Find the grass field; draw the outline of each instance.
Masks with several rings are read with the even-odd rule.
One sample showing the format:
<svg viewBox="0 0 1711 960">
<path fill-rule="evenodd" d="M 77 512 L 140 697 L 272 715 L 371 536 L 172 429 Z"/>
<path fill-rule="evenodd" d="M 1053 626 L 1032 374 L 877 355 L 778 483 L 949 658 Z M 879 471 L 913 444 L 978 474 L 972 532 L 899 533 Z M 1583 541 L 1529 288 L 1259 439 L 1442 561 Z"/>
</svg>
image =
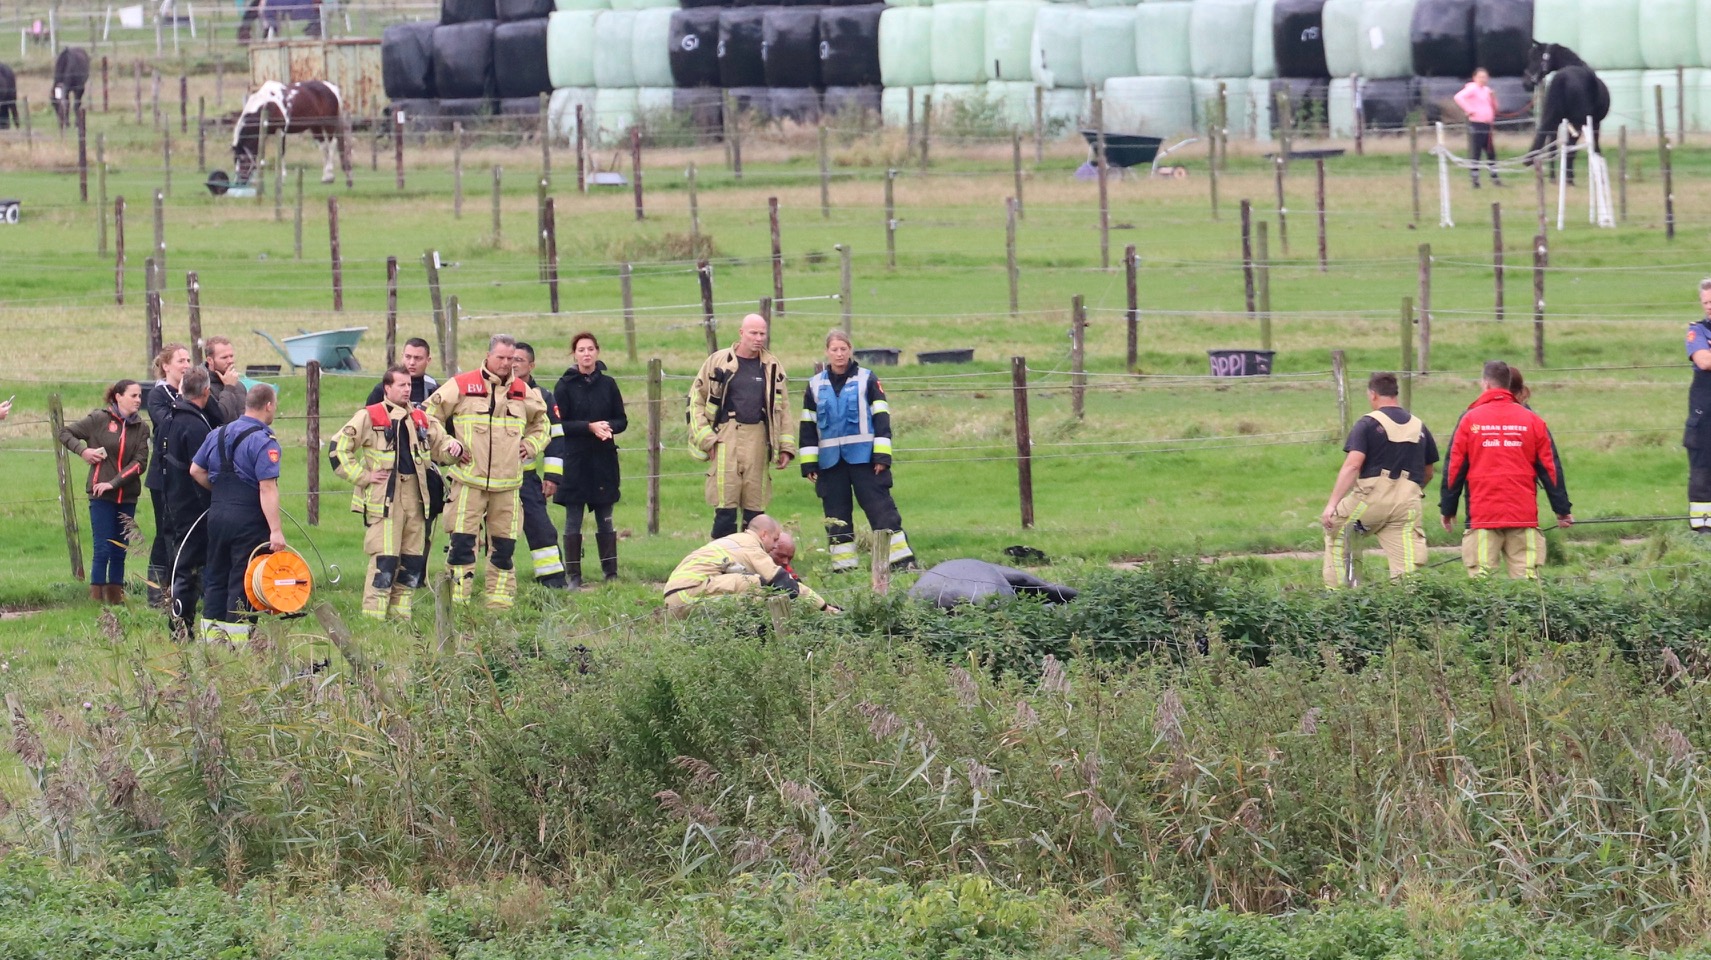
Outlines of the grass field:
<svg viewBox="0 0 1711 960">
<path fill-rule="evenodd" d="M 1283 589 L 1316 583 L 1319 512 L 1342 453 L 1332 350 L 1348 356 L 1351 415 L 1363 413 L 1365 374 L 1401 365 L 1401 300 L 1418 295 L 1420 244 L 1431 244 L 1431 367 L 1412 381 L 1413 405 L 1445 442 L 1486 358 L 1503 357 L 1523 368 L 1562 449 L 1577 519 L 1680 514 L 1687 472 L 1679 441 L 1689 371 L 1679 346 L 1711 248 L 1711 152 L 1691 143 L 1675 150 L 1676 239 L 1666 241 L 1654 144 L 1633 139 L 1625 223 L 1610 231 L 1586 225 L 1584 188 L 1571 189 L 1566 230 L 1549 229 L 1544 367 L 1533 363 L 1532 239 L 1536 215 L 1530 179 L 1476 193 L 1453 175 L 1454 228 L 1437 227 L 1434 170 L 1424 170 L 1421 222 L 1413 223 L 1406 140 L 1382 139 L 1327 163 L 1328 269 L 1317 264 L 1312 166 L 1292 164 L 1286 186 L 1289 249 L 1282 250 L 1272 165 L 1252 146 L 1233 144 L 1214 220 L 1204 154 L 1187 153 L 1190 178 L 1111 181 L 1110 269 L 1101 269 L 1096 186 L 1069 176 L 1084 154 L 1079 141 L 1050 144 L 1040 165 L 1026 152 L 1025 217 L 1018 226 L 1019 312 L 1007 310 L 1004 199 L 1014 193 L 1008 137 L 936 143 L 931 171 L 919 172 L 896 134 L 834 135 L 830 217 L 822 217 L 812 130 L 751 141 L 739 183 L 716 148 L 648 152 L 645 220 L 637 222 L 628 190 L 577 196 L 567 155 L 553 160 L 563 312 L 549 315 L 532 242 L 539 146 L 480 139 L 465 150 L 463 217 L 453 217 L 452 151 L 444 142 L 410 143 L 406 191 L 358 147 L 355 189 L 319 185 L 308 145 L 293 145 L 292 161 L 308 160 L 301 260 L 295 255 L 292 200 L 214 198 L 198 186 L 193 149 L 178 145 L 164 215 L 166 340 L 186 339 L 184 271 L 198 272 L 204 333 L 233 336 L 240 364 L 278 362 L 253 329 L 275 334 L 366 323 L 362 375 L 324 380 L 322 437 L 354 413 L 383 362 L 386 257 L 400 259 L 399 338 L 433 335 L 422 252 L 439 251 L 444 291 L 460 300 L 459 359 L 474 367 L 490 333 L 505 331 L 536 344 L 548 383 L 566 364 L 570 334 L 593 329 L 628 400 L 631 429 L 623 438 L 622 582 L 570 597 L 525 588 L 517 611 L 497 623 L 473 615 L 437 625 L 425 602 L 412 629 L 374 628 L 360 642 L 394 664 L 488 631 L 536 652 L 578 642 L 621 659 L 630 644 L 648 645 L 659 581 L 707 532 L 699 466 L 683 452 L 682 392 L 705 351 L 684 170 L 697 164 L 700 231 L 713 248 L 720 341 L 771 287 L 767 198 L 779 198 L 786 306 L 774 316 L 774 346 L 800 384 L 840 316 L 838 244 L 853 249 L 852 315 L 857 345 L 900 348 L 904 365 L 879 371 L 893 400 L 900 510 L 924 562 L 969 555 L 997 560 L 1011 543 L 1041 547 L 1068 581 L 1097 580 L 1111 563 L 1181 554 L 1228 558 L 1221 568 Z M 128 655 L 109 639 L 116 628 L 156 667 L 172 658 L 161 623 L 137 603 L 103 627 L 69 575 L 46 411 L 56 392 L 72 417 L 96 405 L 105 383 L 145 372 L 142 259 L 152 251 L 150 195 L 163 181 L 158 139 L 118 111 L 91 121 L 107 138 L 107 196 L 127 198 L 126 304 L 113 304 L 114 257 L 97 253 L 97 204 L 79 202 L 74 142 L 58 140 L 39 111 L 34 144 L 0 137 L 5 194 L 23 199 L 23 223 L 0 231 L 0 333 L 15 353 L 0 388 L 18 399 L 0 434 L 7 483 L 0 495 L 0 609 L 32 611 L 0 622 L 0 687 L 32 713 L 64 711 L 122 685 Z M 1679 525 L 1623 523 L 1551 533 L 1551 581 L 1617 596 L 1692 582 L 1702 551 Z M 1246 313 L 1237 202 L 1244 197 L 1270 232 L 1274 376 L 1237 381 L 1208 378 L 1206 349 L 1260 346 L 1260 322 Z M 324 468 L 319 527 L 286 533 L 300 547 L 309 538 L 345 575 L 316 593 L 348 617 L 356 609 L 363 558 L 345 487 Z M 817 501 L 794 467 L 778 475 L 773 511 L 807 533 L 801 568 L 817 586 L 826 577 Z M 304 379 L 279 377 L 287 510 L 305 520 Z M 1010 357 L 1029 369 L 1036 526 L 1021 528 L 1017 490 Z M 660 534 L 646 534 L 646 362 L 664 362 Z M 1069 305 L 1081 295 L 1088 309 L 1086 416 L 1072 415 Z M 1139 369 L 1126 370 L 1122 252 L 1131 243 L 1139 256 Z M 327 198 L 339 198 L 345 311 L 332 311 Z M 1506 313 L 1493 315 L 1491 202 L 1503 203 Z M 325 633 L 300 621 L 278 627 L 277 637 L 298 662 L 329 651 Z M 627 358 L 617 263 L 634 264 L 635 360 Z M 886 267 L 883 180 L 896 165 L 897 268 Z M 973 347 L 974 364 L 943 368 L 914 362 L 918 351 Z M 0 798 L 30 793 L 30 770 L 0 762 Z M 489 195 L 493 165 L 504 165 L 500 237 L 495 237 Z M 1463 576 L 1452 562 L 1421 575 L 1438 589 Z M 867 586 L 839 580 L 832 593 L 854 602 Z M 129 575 L 138 594 L 147 549 L 138 549 Z M 230 169 L 229 156 L 210 142 L 209 166 Z M 195 77 L 192 97 L 211 93 L 209 78 Z M 1431 524 L 1434 547 L 1455 540 Z"/>
</svg>

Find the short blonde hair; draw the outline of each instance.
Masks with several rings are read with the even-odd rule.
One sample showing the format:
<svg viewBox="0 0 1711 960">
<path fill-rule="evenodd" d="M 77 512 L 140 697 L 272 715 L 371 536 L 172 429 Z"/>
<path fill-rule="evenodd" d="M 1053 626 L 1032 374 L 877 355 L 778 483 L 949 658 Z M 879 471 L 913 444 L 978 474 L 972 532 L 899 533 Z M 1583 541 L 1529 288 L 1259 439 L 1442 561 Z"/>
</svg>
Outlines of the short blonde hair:
<svg viewBox="0 0 1711 960">
<path fill-rule="evenodd" d="M 849 334 L 840 328 L 834 328 L 827 333 L 825 340 L 825 345 L 828 346 L 834 341 L 841 341 L 853 348 L 853 343 Z"/>
</svg>

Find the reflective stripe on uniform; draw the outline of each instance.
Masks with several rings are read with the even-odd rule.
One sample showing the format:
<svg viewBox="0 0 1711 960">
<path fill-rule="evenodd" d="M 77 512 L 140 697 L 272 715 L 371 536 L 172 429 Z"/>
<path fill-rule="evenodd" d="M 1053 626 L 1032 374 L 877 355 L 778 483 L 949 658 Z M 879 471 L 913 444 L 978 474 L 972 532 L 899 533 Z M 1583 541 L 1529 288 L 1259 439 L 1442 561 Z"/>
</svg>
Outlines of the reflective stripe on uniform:
<svg viewBox="0 0 1711 960">
<path fill-rule="evenodd" d="M 890 547 L 889 562 L 896 563 L 910 558 L 914 555 L 907 541 L 906 534 L 902 531 L 897 531 L 892 534 L 890 541 Z"/>
<path fill-rule="evenodd" d="M 857 568 L 858 564 L 856 543 L 851 542 L 831 544 L 828 550 L 832 561 L 831 566 L 832 570 L 839 571 Z"/>
<path fill-rule="evenodd" d="M 563 572 L 565 568 L 558 547 L 555 545 L 531 551 L 534 573 L 537 579 Z"/>
<path fill-rule="evenodd" d="M 1711 502 L 1689 502 L 1689 516 L 1690 528 L 1698 530 L 1711 529 Z"/>
<path fill-rule="evenodd" d="M 873 442 L 873 452 L 876 454 L 892 455 L 893 451 L 891 438 L 887 437 L 876 437 Z"/>
</svg>

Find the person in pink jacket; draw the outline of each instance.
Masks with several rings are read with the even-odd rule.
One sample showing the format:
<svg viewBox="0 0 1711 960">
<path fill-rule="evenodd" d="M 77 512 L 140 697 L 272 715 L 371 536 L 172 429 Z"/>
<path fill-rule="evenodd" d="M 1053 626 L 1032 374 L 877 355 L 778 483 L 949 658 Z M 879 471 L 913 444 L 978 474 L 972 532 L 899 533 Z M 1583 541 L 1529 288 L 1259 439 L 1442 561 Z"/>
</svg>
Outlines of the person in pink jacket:
<svg viewBox="0 0 1711 960">
<path fill-rule="evenodd" d="M 1477 68 L 1470 81 L 1454 97 L 1454 101 L 1468 117 L 1470 145 L 1470 160 L 1476 165 L 1470 170 L 1474 189 L 1480 188 L 1480 164 L 1483 157 L 1489 160 L 1488 168 L 1493 185 L 1502 186 L 1494 163 L 1497 159 L 1494 147 L 1493 133 L 1497 110 L 1496 93 L 1489 87 L 1489 73 L 1483 68 Z"/>
</svg>

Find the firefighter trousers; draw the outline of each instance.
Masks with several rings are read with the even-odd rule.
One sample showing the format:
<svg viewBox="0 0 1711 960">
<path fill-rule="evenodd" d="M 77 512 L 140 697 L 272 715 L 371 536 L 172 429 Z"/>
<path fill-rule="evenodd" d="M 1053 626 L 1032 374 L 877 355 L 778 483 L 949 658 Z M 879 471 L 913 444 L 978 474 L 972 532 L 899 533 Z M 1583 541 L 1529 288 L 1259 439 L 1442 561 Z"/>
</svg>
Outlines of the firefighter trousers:
<svg viewBox="0 0 1711 960">
<path fill-rule="evenodd" d="M 749 574 L 728 573 L 712 575 L 697 585 L 672 592 L 665 597 L 665 604 L 668 614 L 678 617 L 687 616 L 690 609 L 698 601 L 710 597 L 735 595 L 751 592 L 760 588 L 761 584 L 759 577 Z"/>
<path fill-rule="evenodd" d="M 417 572 L 425 569 L 425 541 L 426 525 L 424 484 L 417 474 L 394 474 L 392 501 L 383 515 L 368 518 L 363 547 L 369 558 L 361 613 L 372 619 L 410 619 L 412 612 L 412 590 L 422 584 Z"/>
<path fill-rule="evenodd" d="M 522 485 L 519 489 L 519 500 L 522 516 L 522 531 L 530 552 L 534 579 L 540 582 L 555 586 L 561 584 L 565 568 L 559 548 L 557 530 L 551 521 L 540 478 L 536 472 L 530 471 L 524 474 Z"/>
<path fill-rule="evenodd" d="M 764 512 L 770 500 L 771 488 L 771 453 L 768 441 L 768 426 L 764 423 L 745 424 L 729 419 L 717 429 L 715 447 L 710 456 L 705 489 L 706 503 L 717 510 L 734 510 L 739 508 L 751 514 Z"/>
<path fill-rule="evenodd" d="M 859 502 L 871 530 L 890 530 L 889 563 L 902 563 L 913 558 L 892 493 L 892 473 L 889 468 L 876 474 L 871 463 L 853 464 L 842 462 L 818 471 L 816 492 L 822 502 L 833 572 L 853 571 L 858 565 L 852 509 Z"/>
<path fill-rule="evenodd" d="M 1461 546 L 1463 563 L 1471 578 L 1483 577 L 1495 571 L 1500 564 L 1506 566 L 1511 579 L 1535 579 L 1546 554 L 1546 544 L 1542 533 L 1534 527 L 1498 529 L 1468 529 L 1464 531 Z"/>
<path fill-rule="evenodd" d="M 470 603 L 474 590 L 477 540 L 484 529 L 487 536 L 488 560 L 485 583 L 487 606 L 495 608 L 509 608 L 514 604 L 516 588 L 514 554 L 521 519 L 518 490 L 489 490 L 453 480 L 444 514 L 450 536 L 447 564 L 452 577 L 452 601 L 459 604 Z"/>
<path fill-rule="evenodd" d="M 1322 576 L 1327 587 L 1336 588 L 1347 585 L 1344 572 L 1349 529 L 1358 522 L 1366 532 L 1376 534 L 1387 560 L 1392 579 L 1412 573 L 1427 557 L 1426 540 L 1422 523 L 1422 491 L 1420 486 L 1405 474 L 1397 479 L 1385 475 L 1357 480 L 1355 487 L 1337 504 L 1332 528 L 1326 533 Z"/>
</svg>

